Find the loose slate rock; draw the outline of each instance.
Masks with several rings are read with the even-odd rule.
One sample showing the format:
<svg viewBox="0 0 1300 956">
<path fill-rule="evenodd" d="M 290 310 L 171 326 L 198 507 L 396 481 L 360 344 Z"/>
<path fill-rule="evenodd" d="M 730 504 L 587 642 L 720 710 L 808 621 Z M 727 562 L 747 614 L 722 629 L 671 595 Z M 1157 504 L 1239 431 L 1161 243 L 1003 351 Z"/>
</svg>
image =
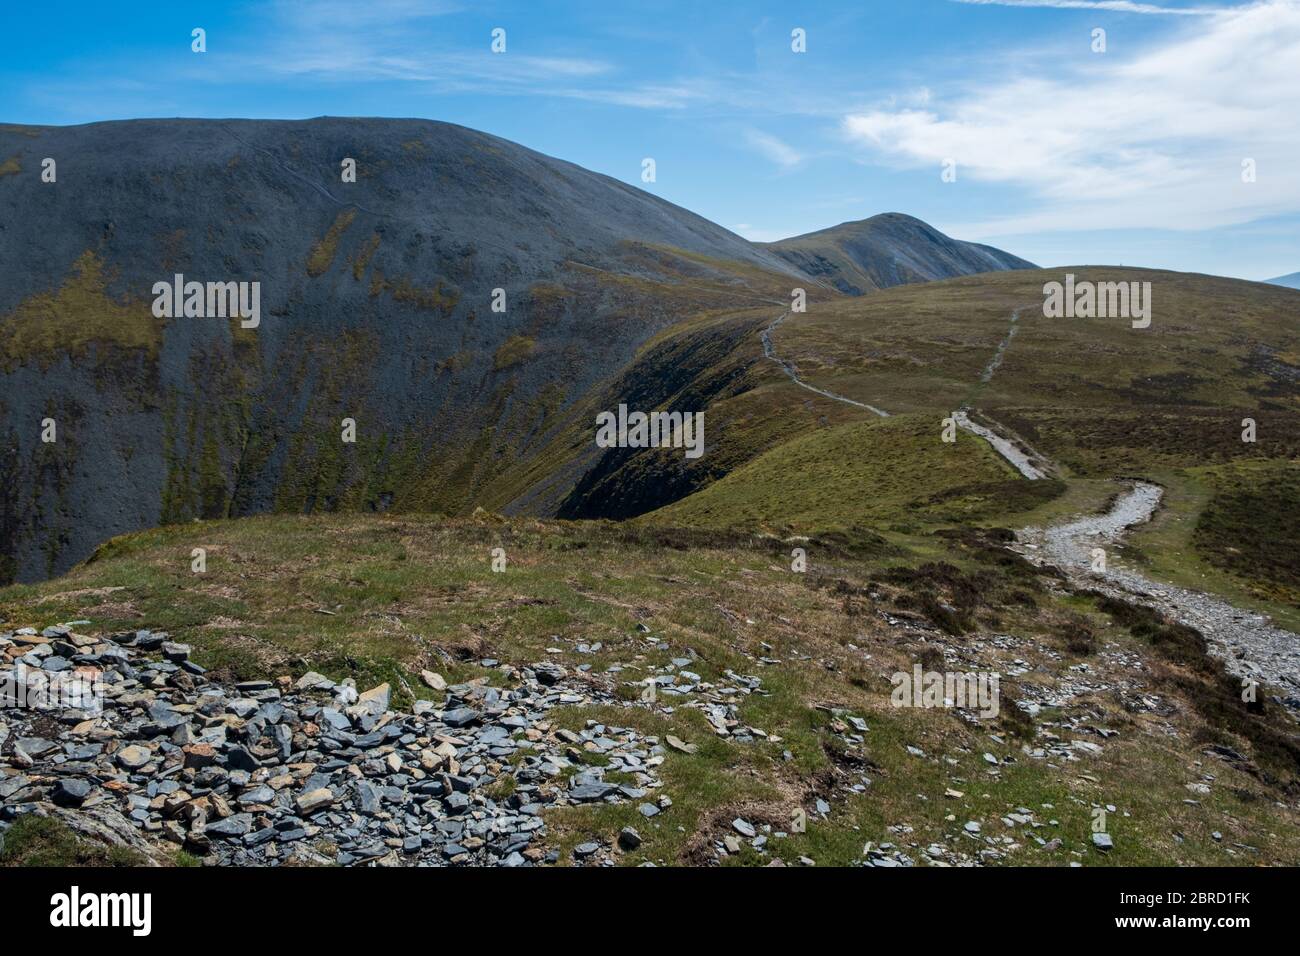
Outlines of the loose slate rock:
<svg viewBox="0 0 1300 956">
<path fill-rule="evenodd" d="M 685 742 L 673 735 L 670 734 L 665 736 L 665 740 L 668 745 L 674 749 L 687 754 L 695 754 L 698 750 L 698 745 Z"/>
<path fill-rule="evenodd" d="M 65 778 L 56 782 L 51 794 L 51 798 L 57 805 L 67 807 L 79 807 L 84 802 L 91 792 L 91 786 L 89 782 L 78 778 Z"/>
<path fill-rule="evenodd" d="M 481 719 L 481 714 L 470 707 L 458 707 L 444 713 L 441 721 L 449 727 L 459 728 L 466 727 L 476 723 Z"/>
<path fill-rule="evenodd" d="M 225 838 L 241 837 L 250 832 L 253 818 L 251 813 L 240 813 L 209 824 L 205 829 L 205 834 Z"/>
<path fill-rule="evenodd" d="M 364 707 L 374 716 L 382 716 L 389 709 L 391 697 L 391 689 L 389 683 L 385 683 L 359 694 L 358 705 Z"/>
<path fill-rule="evenodd" d="M 136 770 L 145 766 L 152 758 L 152 753 L 144 747 L 137 745 L 130 745 L 120 750 L 117 754 L 117 761 L 119 765 L 129 770 Z"/>
<path fill-rule="evenodd" d="M 500 668 L 506 687 L 473 682 L 446 687 L 447 703 L 429 703 L 411 713 L 392 712 L 389 688 L 372 688 L 363 695 L 311 672 L 292 683 L 287 677 L 225 684 L 190 666 L 183 650 L 158 631 L 86 638 L 65 631 L 19 652 L 36 660 L 58 654 L 80 667 L 95 667 L 107 688 L 105 707 L 92 713 L 66 712 L 55 719 L 33 710 L 5 711 L 0 734 L 0 832 L 35 805 L 37 812 L 94 813 L 94 821 L 138 829 L 146 842 L 168 841 L 221 866 L 277 865 L 296 862 L 348 865 L 538 865 L 558 863 L 558 851 L 543 852 L 548 807 L 599 801 L 639 801 L 662 785 L 655 772 L 664 760 L 655 740 L 631 728 L 591 721 L 579 732 L 553 726 L 546 713 L 555 706 L 627 706 L 612 688 L 549 663 Z M 601 753 L 608 767 L 578 767 L 573 750 Z M 11 678 L 20 658 L 0 652 L 0 685 Z M 607 845 L 593 842 L 586 857 L 608 864 Z M 672 802 L 661 793 L 640 812 L 651 815 Z M 15 632 L 0 631 L 0 649 L 11 648 Z M 625 850 L 637 840 L 621 833 L 618 846 Z M 604 780 L 605 772 L 620 774 L 618 784 Z M 57 672 L 45 673 L 51 683 L 65 679 Z"/>
</svg>

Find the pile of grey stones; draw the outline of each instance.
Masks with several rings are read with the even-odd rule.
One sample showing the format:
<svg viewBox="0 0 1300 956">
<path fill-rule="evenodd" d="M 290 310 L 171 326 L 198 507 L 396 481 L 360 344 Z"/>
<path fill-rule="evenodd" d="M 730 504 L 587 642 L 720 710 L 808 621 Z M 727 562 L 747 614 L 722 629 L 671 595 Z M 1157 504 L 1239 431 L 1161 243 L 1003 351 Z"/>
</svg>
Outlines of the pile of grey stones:
<svg viewBox="0 0 1300 956">
<path fill-rule="evenodd" d="M 415 701 L 412 714 L 391 711 L 389 684 L 359 692 L 351 679 L 336 683 L 321 674 L 229 684 L 210 679 L 185 646 L 149 629 L 97 638 L 75 633 L 76 623 L 0 632 L 0 836 L 23 813 L 58 816 L 78 830 L 130 845 L 180 848 L 211 863 L 227 865 L 338 864 L 520 866 L 556 862 L 557 852 L 543 848 L 546 807 L 643 800 L 661 784 L 654 771 L 665 759 L 659 739 L 591 721 L 579 732 L 558 727 L 547 718 L 552 707 L 613 703 L 609 692 L 554 663 L 497 667 L 507 687 L 492 686 L 486 677 L 451 685 L 427 670 L 423 681 L 445 699 Z M 96 678 L 102 693 L 45 707 L 30 707 L 32 686 L 45 682 L 47 690 L 73 677 Z M 583 858 L 608 864 L 612 848 L 598 847 Z"/>
</svg>

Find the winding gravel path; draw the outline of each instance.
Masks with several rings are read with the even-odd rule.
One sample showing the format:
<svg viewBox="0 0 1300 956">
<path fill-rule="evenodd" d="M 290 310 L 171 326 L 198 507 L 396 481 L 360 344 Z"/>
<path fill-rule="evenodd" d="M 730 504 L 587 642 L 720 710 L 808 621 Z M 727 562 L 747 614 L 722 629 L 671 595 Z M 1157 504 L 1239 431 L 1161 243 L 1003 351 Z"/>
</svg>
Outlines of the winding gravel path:
<svg viewBox="0 0 1300 956">
<path fill-rule="evenodd" d="M 984 439 L 1026 479 L 1035 480 L 1047 477 L 1047 473 L 1034 462 L 1033 458 L 1014 443 L 992 429 L 974 421 L 968 416 L 968 406 L 964 406 L 954 414 L 954 420 L 959 427 Z M 789 314 L 787 310 L 762 331 L 761 339 L 765 357 L 779 365 L 791 381 L 803 388 L 830 399 L 864 409 L 882 417 L 888 417 L 889 413 L 877 407 L 814 386 L 803 380 L 792 362 L 777 355 L 772 339 L 772 333 Z M 1001 362 L 1003 355 L 1014 336 L 1020 309 L 1012 314 L 1010 331 L 998 347 L 993 357 L 981 375 L 981 382 L 987 382 Z"/>
<path fill-rule="evenodd" d="M 1105 513 L 1081 516 L 1047 528 L 1029 527 L 1017 532 L 1017 550 L 1038 563 L 1053 563 L 1063 570 L 1073 584 L 1153 607 L 1180 623 L 1196 628 L 1206 637 L 1212 653 L 1223 660 L 1229 672 L 1239 677 L 1249 677 L 1281 689 L 1285 705 L 1300 717 L 1300 636 L 1272 624 L 1268 616 L 1241 610 L 1220 599 L 1198 591 L 1162 584 L 1129 569 L 1113 567 L 1108 559 L 1105 573 L 1092 572 L 1092 550 L 1118 545 L 1127 529 L 1150 520 L 1159 506 L 1164 489 L 1147 481 L 1133 480 Z M 965 405 L 953 415 L 958 426 L 984 439 L 1029 481 L 1048 477 L 1042 456 L 1031 456 L 1010 440 L 970 418 Z M 777 363 L 795 384 L 825 397 L 868 410 L 885 418 L 888 412 L 808 384 L 799 377 L 794 364 L 776 355 L 770 335 L 790 313 L 784 312 L 761 333 L 765 357 Z M 1010 329 L 981 375 L 981 383 L 991 380 L 1015 334 L 1019 312 L 1013 312 Z"/>
<path fill-rule="evenodd" d="M 1249 677 L 1282 689 L 1286 706 L 1300 714 L 1300 636 L 1273 625 L 1266 615 L 1244 611 L 1205 593 L 1157 582 L 1130 569 L 1113 567 L 1108 549 L 1118 543 L 1127 529 L 1149 520 L 1158 508 L 1164 489 L 1149 482 L 1133 481 L 1105 513 L 1077 518 L 1048 528 L 1032 527 L 1018 531 L 1019 551 L 1039 563 L 1053 563 L 1062 569 L 1073 584 L 1153 607 L 1181 623 L 1198 629 L 1206 638 L 1213 653 L 1224 661 L 1228 671 L 1239 677 Z M 1108 551 L 1105 573 L 1092 572 L 1092 550 L 1099 547 Z"/>
</svg>

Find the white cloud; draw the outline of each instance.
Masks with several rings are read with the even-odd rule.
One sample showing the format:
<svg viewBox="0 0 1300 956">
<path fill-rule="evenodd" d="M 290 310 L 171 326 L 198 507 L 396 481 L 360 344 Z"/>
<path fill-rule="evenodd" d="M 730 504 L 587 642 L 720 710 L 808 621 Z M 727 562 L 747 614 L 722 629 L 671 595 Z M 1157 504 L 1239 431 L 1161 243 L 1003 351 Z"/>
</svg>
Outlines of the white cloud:
<svg viewBox="0 0 1300 956">
<path fill-rule="evenodd" d="M 513 50 L 504 55 L 490 52 L 490 33 L 484 28 L 477 49 L 421 46 L 417 38 L 428 28 L 423 21 L 461 11 L 459 4 L 434 0 L 367 0 L 359 4 L 349 0 L 279 0 L 265 10 L 273 27 L 266 32 L 275 39 L 230 57 L 244 70 L 329 81 L 396 81 L 428 85 L 442 91 L 463 91 L 505 94 L 542 94 L 600 99 L 600 90 L 569 90 L 568 85 L 612 73 L 610 63 L 588 57 L 531 55 Z M 644 101 L 670 106 L 674 96 L 659 87 L 622 92 L 628 106 L 638 93 Z"/>
<path fill-rule="evenodd" d="M 437 0 L 366 0 L 360 3 L 355 0 L 276 0 L 265 8 L 285 24 L 308 29 L 354 29 L 367 26 L 400 24 L 404 27 L 409 21 L 422 20 L 458 12 L 465 8 L 462 4 Z"/>
<path fill-rule="evenodd" d="M 1000 224 L 984 224 L 984 234 L 1045 229 L 1133 226 L 1176 228 L 1203 228 L 1249 221 L 1262 216 L 1300 211 L 1300 176 L 1295 174 L 1300 138 L 1300 2 L 1277 0 L 1215 16 L 1127 61 L 1114 54 L 1080 53 L 1080 62 L 1061 72 L 1037 63 L 1032 74 L 974 87 L 978 90 L 946 105 L 936 99 L 925 108 L 867 110 L 843 117 L 841 128 L 846 137 L 881 161 L 904 167 L 933 167 L 937 183 L 941 164 L 950 157 L 958 162 L 958 178 L 1013 185 L 1037 201 L 1037 210 Z M 1246 157 L 1257 160 L 1258 182 L 1241 183 L 1241 163 Z"/>
<path fill-rule="evenodd" d="M 790 168 L 799 164 L 804 158 L 800 152 L 783 141 L 774 136 L 755 129 L 748 129 L 745 134 L 747 142 L 772 162 L 784 168 Z"/>
<path fill-rule="evenodd" d="M 1184 16 L 1209 15 L 1221 12 L 1226 8 L 1218 7 L 1169 7 L 1146 3 L 1132 2 L 1128 0 L 950 0 L 962 4 L 1035 8 L 1074 9 L 1083 9 L 1153 15 L 1180 15 Z"/>
<path fill-rule="evenodd" d="M 489 53 L 443 52 L 420 58 L 395 54 L 358 42 L 347 42 L 321 49 L 280 49 L 254 56 L 261 70 L 283 74 L 310 75 L 322 78 L 366 80 L 396 80 L 412 82 L 448 82 L 484 80 L 503 84 L 586 78 L 609 72 L 611 66 L 600 61 L 571 58 L 533 56 L 513 54 L 508 57 L 496 57 Z"/>
<path fill-rule="evenodd" d="M 790 233 L 785 231 L 766 228 L 758 228 L 750 224 L 738 224 L 731 227 L 732 231 L 749 241 L 762 243 L 775 242 L 787 237 Z"/>
<path fill-rule="evenodd" d="M 682 109 L 701 98 L 699 92 L 687 86 L 655 85 L 633 86 L 627 89 L 607 88 L 547 88 L 521 92 L 534 92 L 574 99 L 647 109 Z"/>
</svg>

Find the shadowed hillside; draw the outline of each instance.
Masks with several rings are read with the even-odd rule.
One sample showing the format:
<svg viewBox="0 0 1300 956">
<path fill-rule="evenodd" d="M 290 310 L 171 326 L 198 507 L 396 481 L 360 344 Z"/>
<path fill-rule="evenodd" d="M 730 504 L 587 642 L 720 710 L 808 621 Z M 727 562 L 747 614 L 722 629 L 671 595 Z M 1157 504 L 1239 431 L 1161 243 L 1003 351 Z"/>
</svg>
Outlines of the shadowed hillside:
<svg viewBox="0 0 1300 956">
<path fill-rule="evenodd" d="M 0 145 L 13 170 L 0 179 L 0 252 L 7 266 L 0 280 L 0 432 L 4 438 L 4 497 L 0 504 L 0 579 L 40 577 L 66 568 L 111 534 L 171 521 L 281 511 L 407 508 L 459 510 L 499 467 L 527 458 L 557 411 L 625 364 L 645 338 L 699 308 L 788 298 L 792 267 L 719 226 L 620 182 L 466 128 L 419 120 L 319 119 L 303 122 L 172 120 L 117 122 L 65 128 L 5 127 Z M 178 273 L 190 280 L 260 282 L 260 324 L 254 329 L 224 318 L 155 318 L 152 286 Z M 41 159 L 58 160 L 57 184 L 40 182 Z M 344 418 L 356 420 L 356 444 L 339 442 Z M 356 159 L 356 182 L 341 181 L 343 159 Z M 45 418 L 56 421 L 57 441 L 40 441 Z M 504 312 L 491 308 L 496 288 L 505 290 Z"/>
</svg>

